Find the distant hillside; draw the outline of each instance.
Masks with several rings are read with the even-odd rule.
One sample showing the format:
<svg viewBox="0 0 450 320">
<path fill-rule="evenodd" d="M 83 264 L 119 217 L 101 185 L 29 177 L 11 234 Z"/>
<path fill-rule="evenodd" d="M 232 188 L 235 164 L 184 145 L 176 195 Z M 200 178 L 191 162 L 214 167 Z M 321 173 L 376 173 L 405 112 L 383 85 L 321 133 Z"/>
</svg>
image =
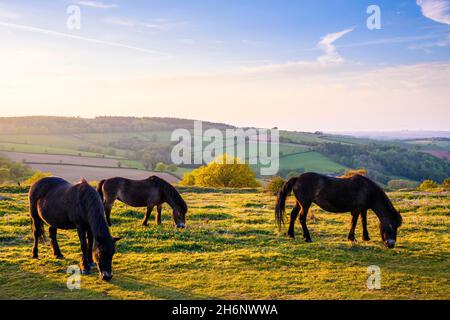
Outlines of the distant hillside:
<svg viewBox="0 0 450 320">
<path fill-rule="evenodd" d="M 43 134 L 56 133 L 60 134 L 67 133 L 98 133 L 121 132 L 139 132 L 148 131 L 171 130 L 179 128 L 192 128 L 193 124 L 193 120 L 180 119 L 174 118 L 146 118 L 124 117 L 97 117 L 93 119 L 74 117 L 29 116 L 31 117 L 8 117 L 0 118 L 0 134 Z M 224 129 L 233 127 L 220 123 L 202 122 L 205 129 L 211 128 Z"/>
<path fill-rule="evenodd" d="M 354 132 L 350 131 L 346 132 L 334 133 L 332 134 L 340 134 L 349 135 L 354 137 L 384 140 L 408 140 L 413 139 L 436 138 L 450 138 L 450 131 L 408 131 L 390 131 L 382 132 L 366 131 L 368 132 L 360 131 Z"/>
<path fill-rule="evenodd" d="M 103 161 L 122 168 L 132 168 L 142 170 L 154 170 L 159 162 L 171 164 L 171 151 L 174 145 L 170 138 L 173 130 L 183 128 L 192 131 L 194 120 L 167 118 L 102 117 L 92 119 L 37 116 L 32 117 L 0 118 L 0 149 L 6 157 L 10 153 L 10 160 L 17 153 L 49 155 L 39 163 L 29 163 L 37 168 L 43 165 L 61 166 L 75 163 L 67 163 L 65 156 L 72 156 L 94 158 L 111 159 Z M 441 180 L 450 175 L 450 166 L 448 161 L 450 141 L 445 138 L 406 140 L 380 140 L 342 135 L 336 135 L 319 132 L 286 131 L 282 130 L 280 134 L 280 175 L 287 177 L 309 171 L 338 175 L 348 169 L 365 168 L 369 170 L 369 176 L 381 183 L 385 184 L 391 179 L 405 179 L 418 181 L 429 178 Z M 215 128 L 223 131 L 234 126 L 220 123 L 203 122 L 203 129 Z M 175 174 L 180 176 L 196 167 L 196 165 L 187 165 L 176 168 Z M 224 145 L 236 146 L 236 142 L 224 140 Z M 31 157 L 21 156 L 23 161 Z M 250 146 L 256 141 L 249 141 Z M 81 175 L 83 168 L 78 168 Z"/>
</svg>

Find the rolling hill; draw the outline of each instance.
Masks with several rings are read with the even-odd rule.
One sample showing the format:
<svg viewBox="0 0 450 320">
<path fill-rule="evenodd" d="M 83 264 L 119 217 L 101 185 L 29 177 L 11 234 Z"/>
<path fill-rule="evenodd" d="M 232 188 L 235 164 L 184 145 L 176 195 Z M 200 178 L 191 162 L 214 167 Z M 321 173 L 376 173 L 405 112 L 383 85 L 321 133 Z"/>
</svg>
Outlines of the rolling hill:
<svg viewBox="0 0 450 320">
<path fill-rule="evenodd" d="M 68 165 L 90 167 L 100 166 L 108 168 L 146 170 L 143 159 L 146 153 L 154 157 L 152 167 L 158 162 L 170 163 L 170 151 L 175 143 L 170 141 L 172 131 L 181 128 L 193 131 L 193 120 L 164 118 L 101 117 L 93 119 L 54 117 L 21 117 L 17 118 L 0 118 L 0 150 L 3 156 L 16 161 L 24 161 L 39 171 L 47 164 L 60 171 L 57 166 Z M 297 131 L 282 131 L 280 133 L 280 175 L 285 175 L 307 171 L 313 171 L 329 174 L 338 174 L 350 168 L 356 168 L 350 162 L 323 151 L 323 146 L 331 144 L 347 146 L 392 146 L 392 152 L 422 152 L 432 155 L 427 161 L 436 162 L 448 157 L 449 143 L 446 139 L 395 140 L 389 141 L 374 140 L 364 137 L 359 138 L 350 136 L 326 134 L 321 132 L 312 133 Z M 402 178 L 414 180 L 412 177 L 404 176 L 376 167 L 385 184 L 389 178 Z M 235 128 L 226 124 L 203 122 L 203 129 L 215 128 L 222 131 Z M 368 167 L 371 172 L 372 158 L 357 161 L 357 167 Z M 194 166 L 179 167 L 175 173 L 179 178 L 186 172 L 192 170 Z M 229 141 L 224 140 L 224 145 L 230 145 Z M 16 153 L 27 154 L 27 158 Z"/>
</svg>

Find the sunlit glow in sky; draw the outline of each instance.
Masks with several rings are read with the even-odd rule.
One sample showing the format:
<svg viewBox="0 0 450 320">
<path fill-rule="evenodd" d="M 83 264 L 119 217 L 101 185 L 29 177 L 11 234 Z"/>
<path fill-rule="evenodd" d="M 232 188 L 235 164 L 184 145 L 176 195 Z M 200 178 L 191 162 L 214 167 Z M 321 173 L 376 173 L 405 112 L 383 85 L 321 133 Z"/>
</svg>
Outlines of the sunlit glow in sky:
<svg viewBox="0 0 450 320">
<path fill-rule="evenodd" d="M 450 130 L 450 0 L 380 1 L 382 29 L 370 30 L 366 27 L 368 1 L 283 1 L 269 0 L 259 1 L 167 0 L 137 1 L 113 0 L 91 1 L 42 0 L 0 1 L 0 116 L 51 115 L 92 117 L 101 115 L 128 116 L 166 116 L 224 122 L 240 126 L 273 127 L 300 131 L 417 130 Z M 67 29 L 67 7 L 75 4 L 80 8 L 81 30 Z"/>
</svg>

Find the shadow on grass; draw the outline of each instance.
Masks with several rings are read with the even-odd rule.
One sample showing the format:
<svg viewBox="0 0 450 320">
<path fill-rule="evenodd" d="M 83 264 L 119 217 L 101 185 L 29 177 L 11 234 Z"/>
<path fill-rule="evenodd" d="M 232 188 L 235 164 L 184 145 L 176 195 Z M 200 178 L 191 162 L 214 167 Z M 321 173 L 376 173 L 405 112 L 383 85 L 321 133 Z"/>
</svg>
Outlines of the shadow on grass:
<svg viewBox="0 0 450 320">
<path fill-rule="evenodd" d="M 119 278 L 113 283 L 122 290 L 126 291 L 139 292 L 155 297 L 155 299 L 172 300 L 216 300 L 220 298 L 210 296 L 198 295 L 188 291 L 184 290 L 176 289 L 172 287 L 162 285 L 154 282 L 148 281 L 143 282 L 133 277 L 121 277 L 119 280 Z"/>
<path fill-rule="evenodd" d="M 11 300 L 22 299 L 37 299 L 46 300 L 69 299 L 98 299 L 105 298 L 101 293 L 86 289 L 85 290 L 81 284 L 81 290 L 74 290 L 72 291 L 68 289 L 65 281 L 56 281 L 48 278 L 48 275 L 28 271 L 22 269 L 20 264 L 14 264 L 2 261 L 0 264 L 0 273 L 3 277 L 0 277 L 0 299 L 7 299 Z"/>
</svg>

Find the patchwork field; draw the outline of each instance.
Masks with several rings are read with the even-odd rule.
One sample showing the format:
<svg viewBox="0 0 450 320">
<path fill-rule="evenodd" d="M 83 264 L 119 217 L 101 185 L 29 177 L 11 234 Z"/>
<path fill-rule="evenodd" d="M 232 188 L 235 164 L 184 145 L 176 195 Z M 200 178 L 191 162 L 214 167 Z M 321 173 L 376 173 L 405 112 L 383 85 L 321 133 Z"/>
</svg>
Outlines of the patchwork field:
<svg viewBox="0 0 450 320">
<path fill-rule="evenodd" d="M 314 243 L 304 244 L 299 233 L 296 240 L 290 240 L 274 226 L 273 212 L 274 198 L 255 190 L 217 190 L 180 189 L 190 207 L 187 218 L 188 229 L 180 231 L 174 229 L 167 206 L 163 212 L 163 225 L 159 227 L 151 223 L 147 228 L 140 225 L 144 210 L 137 210 L 121 205 L 115 206 L 112 216 L 112 235 L 125 237 L 119 242 L 114 262 L 114 278 L 110 284 L 100 281 L 97 274 L 82 276 L 81 289 L 71 291 L 66 287 L 67 267 L 78 263 L 80 258 L 79 243 L 75 231 L 59 231 L 59 241 L 66 260 L 55 260 L 51 254 L 49 243 L 41 245 L 41 256 L 39 260 L 31 260 L 32 239 L 28 214 L 27 197 L 25 191 L 2 187 L 0 193 L 8 199 L 0 201 L 0 298 L 7 299 L 272 299 L 450 299 L 450 193 L 397 192 L 389 194 L 404 216 L 404 224 L 399 233 L 398 246 L 391 251 L 383 247 L 377 231 L 378 221 L 373 213 L 369 213 L 369 229 L 372 241 L 350 244 L 346 239 L 351 215 L 324 213 L 314 207 L 315 219 L 308 222 Z M 381 267 L 381 290 L 367 290 L 367 268 L 370 264 Z M 361 238 L 361 228 L 358 224 L 357 237 Z"/>
</svg>

